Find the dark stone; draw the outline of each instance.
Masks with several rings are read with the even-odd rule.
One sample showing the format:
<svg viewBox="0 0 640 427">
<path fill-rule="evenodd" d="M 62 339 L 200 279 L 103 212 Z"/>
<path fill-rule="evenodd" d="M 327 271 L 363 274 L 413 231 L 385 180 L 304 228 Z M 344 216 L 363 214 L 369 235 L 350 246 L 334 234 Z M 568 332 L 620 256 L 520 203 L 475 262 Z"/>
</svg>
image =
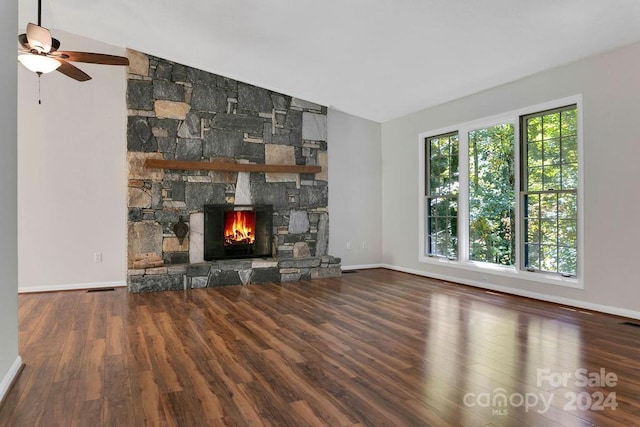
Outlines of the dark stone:
<svg viewBox="0 0 640 427">
<path fill-rule="evenodd" d="M 155 217 L 156 221 L 162 224 L 164 231 L 171 233 L 172 224 L 177 223 L 180 213 L 176 211 L 164 210 L 157 210 Z"/>
<path fill-rule="evenodd" d="M 305 234 L 285 234 L 284 236 L 283 243 L 292 243 L 301 242 L 305 240 Z"/>
<path fill-rule="evenodd" d="M 319 267 L 321 263 L 321 257 L 308 257 L 310 258 L 286 259 L 281 259 L 278 264 L 278 268 L 310 268 Z"/>
<path fill-rule="evenodd" d="M 158 65 L 157 65 L 155 70 L 154 79 L 159 80 L 163 80 L 167 81 L 171 79 L 173 64 L 163 61 L 159 61 Z"/>
<path fill-rule="evenodd" d="M 281 183 L 263 183 L 253 182 L 251 186 L 251 194 L 254 204 L 272 204 L 274 210 L 288 209 L 289 205 L 286 186 Z"/>
<path fill-rule="evenodd" d="M 271 99 L 270 92 L 265 89 L 241 83 L 238 86 L 238 109 L 241 111 L 258 112 L 271 113 L 273 108 L 273 103 Z"/>
<path fill-rule="evenodd" d="M 180 160 L 201 161 L 203 152 L 203 147 L 202 140 L 196 139 L 186 139 L 178 138 L 177 142 L 176 153 L 176 159 Z"/>
<path fill-rule="evenodd" d="M 209 287 L 219 286 L 236 285 L 242 284 L 238 272 L 229 270 L 231 271 L 212 271 L 210 278 Z"/>
<path fill-rule="evenodd" d="M 175 119 L 159 119 L 154 117 L 149 119 L 149 124 L 151 128 L 163 129 L 167 131 L 167 137 L 177 137 L 177 130 L 181 120 Z"/>
<path fill-rule="evenodd" d="M 172 253 L 168 253 L 169 257 L 168 263 L 171 264 L 182 264 L 189 263 L 189 253 L 187 252 L 170 252 Z"/>
<path fill-rule="evenodd" d="M 153 110 L 153 87 L 151 81 L 135 80 L 130 79 L 127 83 L 127 105 L 129 109 L 146 110 Z"/>
<path fill-rule="evenodd" d="M 175 201 L 185 201 L 185 182 L 183 181 L 171 181 L 170 183 L 171 199 Z"/>
<path fill-rule="evenodd" d="M 183 289 L 183 278 L 179 275 L 174 275 L 161 274 L 157 275 L 133 276 L 128 277 L 128 288 L 130 292 L 134 293 L 155 291 L 178 290 Z"/>
<path fill-rule="evenodd" d="M 189 67 L 187 67 L 187 80 L 195 85 L 196 84 L 202 84 L 211 86 L 215 86 L 218 76 L 214 74 L 201 70 Z"/>
<path fill-rule="evenodd" d="M 199 84 L 201 85 L 194 85 L 191 100 L 191 106 L 192 110 L 201 111 L 220 112 L 218 113 L 226 112 L 227 108 L 227 96 L 225 90 L 220 88 Z"/>
<path fill-rule="evenodd" d="M 162 209 L 162 184 L 159 182 L 153 182 L 152 185 L 152 208 L 155 209 Z"/>
<path fill-rule="evenodd" d="M 168 153 L 175 154 L 176 152 L 177 139 L 174 137 L 159 137 L 156 138 L 158 146 L 158 150 L 163 153 Z"/>
<path fill-rule="evenodd" d="M 292 110 L 288 110 L 285 122 L 285 128 L 289 129 L 298 130 L 302 131 L 302 111 Z"/>
<path fill-rule="evenodd" d="M 181 64 L 174 64 L 172 68 L 172 72 L 171 79 L 175 82 L 188 82 L 187 67 Z"/>
<path fill-rule="evenodd" d="M 183 138 L 200 138 L 201 134 L 201 125 L 200 121 L 201 119 L 198 114 L 189 113 L 184 121 L 180 125 L 178 129 L 178 137 Z"/>
<path fill-rule="evenodd" d="M 254 269 L 251 278 L 251 283 L 264 283 L 271 282 L 278 283 L 282 280 L 279 272 L 279 268 L 275 267 L 270 268 L 258 268 Z"/>
<path fill-rule="evenodd" d="M 273 105 L 276 110 L 279 110 L 284 111 L 289 109 L 290 102 L 291 98 L 290 97 L 275 93 L 271 93 L 271 98 Z"/>
<path fill-rule="evenodd" d="M 143 117 L 131 116 L 128 118 L 127 133 L 127 145 L 128 151 L 137 152 L 153 152 L 157 151 L 158 147 L 155 137 L 154 137 L 148 121 Z"/>
<path fill-rule="evenodd" d="M 225 203 L 225 184 L 196 183 L 188 182 L 185 185 L 185 201 L 189 210 L 201 210 L 205 204 L 221 204 Z"/>
<path fill-rule="evenodd" d="M 157 80 L 153 82 L 153 97 L 156 99 L 184 102 L 185 97 L 184 92 L 184 87 L 175 83 L 169 81 L 161 80 Z"/>
<path fill-rule="evenodd" d="M 216 83 L 217 86 L 221 88 L 236 91 L 238 87 L 238 83 L 236 80 L 221 76 L 217 76 Z"/>
<path fill-rule="evenodd" d="M 238 131 L 262 135 L 263 129 L 263 125 L 267 119 L 262 119 L 258 117 L 245 116 L 230 114 L 217 114 L 211 122 L 211 127 L 218 129 Z"/>
<path fill-rule="evenodd" d="M 139 208 L 129 208 L 128 213 L 128 221 L 131 222 L 137 222 L 142 221 L 143 214 L 141 209 Z"/>
<path fill-rule="evenodd" d="M 213 157 L 236 158 L 242 151 L 243 137 L 243 133 L 238 131 L 212 130 L 206 133 L 203 148 L 203 157 Z"/>
<path fill-rule="evenodd" d="M 252 262 L 249 260 L 235 260 L 222 260 L 217 262 L 218 268 L 222 271 L 233 271 L 246 270 L 251 269 Z"/>
<path fill-rule="evenodd" d="M 209 263 L 199 263 L 195 264 L 188 264 L 187 269 L 186 275 L 190 277 L 199 276 L 205 276 L 209 275 L 209 273 L 212 267 Z"/>
<path fill-rule="evenodd" d="M 317 185 L 315 186 L 301 186 L 300 191 L 299 200 L 301 208 L 313 208 L 328 207 L 328 190 L 326 185 Z"/>
</svg>

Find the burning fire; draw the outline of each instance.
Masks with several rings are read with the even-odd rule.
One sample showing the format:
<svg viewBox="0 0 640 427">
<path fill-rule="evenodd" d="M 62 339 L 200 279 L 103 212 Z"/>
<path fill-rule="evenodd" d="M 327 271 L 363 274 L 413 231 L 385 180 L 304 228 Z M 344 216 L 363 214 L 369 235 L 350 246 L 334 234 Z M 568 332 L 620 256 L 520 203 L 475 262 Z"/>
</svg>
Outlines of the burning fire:
<svg viewBox="0 0 640 427">
<path fill-rule="evenodd" d="M 231 211 L 225 213 L 225 225 L 224 229 L 225 245 L 242 244 L 250 244 L 254 243 L 255 237 L 254 226 L 255 228 L 255 212 L 251 211 Z"/>
</svg>

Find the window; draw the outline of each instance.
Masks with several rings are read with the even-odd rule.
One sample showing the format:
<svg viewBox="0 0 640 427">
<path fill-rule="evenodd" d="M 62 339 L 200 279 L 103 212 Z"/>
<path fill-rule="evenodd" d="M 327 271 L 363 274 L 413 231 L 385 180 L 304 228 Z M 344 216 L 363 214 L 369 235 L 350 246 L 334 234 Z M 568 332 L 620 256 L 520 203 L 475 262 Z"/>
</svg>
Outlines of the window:
<svg viewBox="0 0 640 427">
<path fill-rule="evenodd" d="M 480 261 L 510 266 L 515 264 L 515 205 L 514 192 L 515 180 L 514 125 L 507 123 L 468 132 L 469 152 L 469 260 Z"/>
<path fill-rule="evenodd" d="M 489 268 L 496 274 L 525 274 L 547 283 L 576 283 L 580 265 L 579 158 L 580 135 L 579 120 L 580 97 L 572 97 L 565 100 L 419 135 L 424 152 L 424 171 L 425 175 L 422 208 L 421 261 L 446 262 L 461 268 L 475 270 Z"/>
<path fill-rule="evenodd" d="M 575 105 L 564 108 L 521 117 L 522 141 L 522 171 L 521 186 L 522 204 L 524 208 L 524 246 L 523 267 L 531 271 L 539 270 L 549 272 L 555 272 L 568 276 L 576 275 L 577 267 L 577 198 L 578 176 L 577 127 L 577 109 Z"/>
<path fill-rule="evenodd" d="M 458 254 L 457 241 L 457 216 L 458 208 L 457 204 L 459 184 L 458 159 L 458 133 L 449 134 L 427 138 L 426 143 L 427 168 L 426 191 L 427 227 L 428 231 L 426 253 L 430 256 L 439 256 L 456 259 Z"/>
</svg>

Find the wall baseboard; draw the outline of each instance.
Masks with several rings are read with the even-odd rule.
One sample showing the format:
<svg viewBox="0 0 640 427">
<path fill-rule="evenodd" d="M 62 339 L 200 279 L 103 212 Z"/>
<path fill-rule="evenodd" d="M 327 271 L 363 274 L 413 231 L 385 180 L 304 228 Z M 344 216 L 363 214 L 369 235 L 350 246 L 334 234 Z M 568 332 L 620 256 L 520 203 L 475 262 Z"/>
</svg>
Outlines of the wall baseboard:
<svg viewBox="0 0 640 427">
<path fill-rule="evenodd" d="M 367 269 L 384 268 L 383 264 L 368 264 L 366 265 L 355 265 L 343 266 L 340 268 L 344 271 L 359 270 Z"/>
<path fill-rule="evenodd" d="M 382 268 L 403 272 L 411 274 L 475 287 L 483 289 L 501 292 L 509 294 L 553 303 L 561 305 L 614 315 L 633 319 L 640 320 L 640 312 L 622 308 L 592 303 L 584 301 L 550 295 L 513 288 L 488 284 L 470 280 L 466 280 L 455 277 L 450 277 L 445 275 L 433 274 L 418 270 L 410 269 L 387 264 L 383 264 Z"/>
<path fill-rule="evenodd" d="M 113 282 L 101 282 L 95 283 L 73 284 L 66 284 L 47 286 L 18 286 L 18 293 L 31 293 L 44 292 L 63 291 L 74 290 L 97 289 L 106 288 L 125 287 L 127 282 L 119 281 Z"/>
<path fill-rule="evenodd" d="M 8 392 L 13 384 L 17 378 L 23 367 L 22 358 L 18 355 L 16 359 L 5 376 L 0 383 L 0 406 L 1 406 Z"/>
</svg>

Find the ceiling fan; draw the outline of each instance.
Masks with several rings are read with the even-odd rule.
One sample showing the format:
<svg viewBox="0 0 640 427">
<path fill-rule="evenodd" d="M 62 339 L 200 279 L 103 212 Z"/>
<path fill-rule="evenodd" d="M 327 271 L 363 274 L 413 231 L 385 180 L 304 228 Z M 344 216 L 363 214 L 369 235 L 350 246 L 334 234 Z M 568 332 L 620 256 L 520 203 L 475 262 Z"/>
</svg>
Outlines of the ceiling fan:
<svg viewBox="0 0 640 427">
<path fill-rule="evenodd" d="M 59 51 L 60 41 L 52 37 L 49 30 L 41 26 L 41 0 L 38 0 L 38 24 L 29 23 L 25 33 L 19 35 L 18 40 L 20 44 L 18 60 L 27 68 L 39 75 L 56 70 L 65 75 L 78 81 L 86 81 L 92 79 L 89 75 L 68 61 L 109 65 L 129 65 L 129 60 L 125 57 L 97 53 L 66 51 Z"/>
</svg>

